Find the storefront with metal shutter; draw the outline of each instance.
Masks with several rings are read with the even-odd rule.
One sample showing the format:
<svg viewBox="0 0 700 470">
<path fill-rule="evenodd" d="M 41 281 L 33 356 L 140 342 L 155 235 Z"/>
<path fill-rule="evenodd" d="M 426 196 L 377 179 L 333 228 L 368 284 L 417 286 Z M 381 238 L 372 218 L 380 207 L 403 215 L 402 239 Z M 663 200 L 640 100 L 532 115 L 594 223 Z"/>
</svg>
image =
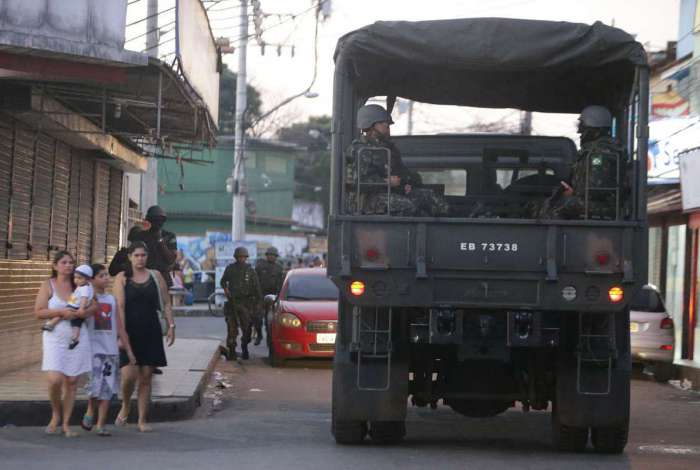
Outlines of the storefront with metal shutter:
<svg viewBox="0 0 700 470">
<path fill-rule="evenodd" d="M 75 255 L 79 263 L 108 262 L 119 247 L 122 207 L 122 191 L 123 171 L 98 152 L 78 149 L 6 115 L 0 115 L 0 297 L 3 301 L 0 305 L 0 356 L 4 359 L 0 364 L 0 373 L 37 361 L 40 355 L 40 324 L 32 314 L 35 295 L 39 285 L 50 274 L 51 260 L 57 251 L 66 249 Z"/>
</svg>

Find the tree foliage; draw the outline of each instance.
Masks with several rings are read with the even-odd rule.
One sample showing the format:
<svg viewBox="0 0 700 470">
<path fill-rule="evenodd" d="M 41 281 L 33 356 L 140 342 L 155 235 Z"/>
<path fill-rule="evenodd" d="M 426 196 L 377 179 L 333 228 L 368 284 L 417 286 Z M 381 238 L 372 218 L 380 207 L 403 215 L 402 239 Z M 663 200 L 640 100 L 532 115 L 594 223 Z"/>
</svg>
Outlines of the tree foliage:
<svg viewBox="0 0 700 470">
<path fill-rule="evenodd" d="M 307 149 L 295 162 L 295 180 L 296 184 L 295 197 L 303 200 L 319 202 L 323 204 L 326 218 L 328 213 L 330 173 L 331 116 L 313 116 L 304 122 L 297 122 L 277 130 L 276 136 L 279 140 L 296 144 Z"/>
<path fill-rule="evenodd" d="M 226 64 L 223 64 L 223 68 L 220 77 L 219 104 L 219 132 L 223 134 L 233 134 L 235 131 L 236 88 L 237 84 L 237 74 L 230 70 Z M 247 110 L 245 116 L 245 121 L 244 128 L 249 129 L 254 121 L 261 115 L 261 111 L 262 101 L 259 93 L 253 86 L 247 85 Z"/>
</svg>

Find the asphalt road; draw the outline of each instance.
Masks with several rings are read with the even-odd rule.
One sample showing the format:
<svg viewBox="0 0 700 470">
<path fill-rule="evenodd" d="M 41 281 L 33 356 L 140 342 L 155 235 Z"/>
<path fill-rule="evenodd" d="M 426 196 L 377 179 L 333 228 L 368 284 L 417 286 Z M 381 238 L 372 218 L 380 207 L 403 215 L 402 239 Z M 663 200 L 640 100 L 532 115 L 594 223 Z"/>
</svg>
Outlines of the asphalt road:
<svg viewBox="0 0 700 470">
<path fill-rule="evenodd" d="M 493 419 L 466 419 L 441 406 L 438 410 L 410 408 L 406 441 L 399 446 L 382 447 L 369 444 L 359 447 L 336 446 L 330 434 L 330 363 L 306 362 L 274 370 L 264 362 L 264 348 L 254 348 L 252 361 L 233 363 L 220 362 L 207 390 L 205 402 L 196 418 L 185 422 L 156 424 L 153 434 L 139 434 L 133 426 L 117 430 L 110 439 L 86 434 L 74 439 L 43 435 L 40 428 L 0 428 L 0 469 L 94 469 L 98 468 L 227 469 L 388 469 L 392 468 L 477 469 L 689 469 L 700 468 L 700 395 L 645 380 L 635 379 L 632 390 L 633 402 L 630 443 L 625 454 L 620 456 L 604 456 L 593 454 L 559 454 L 550 449 L 549 414 L 540 412 L 523 413 L 513 410 Z M 178 334 L 182 337 L 223 337 L 222 318 L 188 318 L 178 320 Z"/>
</svg>

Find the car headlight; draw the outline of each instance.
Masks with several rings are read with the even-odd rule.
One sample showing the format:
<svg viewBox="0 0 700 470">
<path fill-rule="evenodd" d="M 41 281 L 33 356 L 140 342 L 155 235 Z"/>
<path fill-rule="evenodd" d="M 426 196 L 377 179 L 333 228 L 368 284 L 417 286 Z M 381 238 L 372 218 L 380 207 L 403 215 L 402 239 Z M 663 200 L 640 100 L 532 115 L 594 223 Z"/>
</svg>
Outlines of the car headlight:
<svg viewBox="0 0 700 470">
<path fill-rule="evenodd" d="M 284 312 L 279 315 L 278 321 L 281 326 L 291 328 L 300 328 L 302 324 L 301 320 L 297 316 L 293 314 L 288 312 Z"/>
</svg>

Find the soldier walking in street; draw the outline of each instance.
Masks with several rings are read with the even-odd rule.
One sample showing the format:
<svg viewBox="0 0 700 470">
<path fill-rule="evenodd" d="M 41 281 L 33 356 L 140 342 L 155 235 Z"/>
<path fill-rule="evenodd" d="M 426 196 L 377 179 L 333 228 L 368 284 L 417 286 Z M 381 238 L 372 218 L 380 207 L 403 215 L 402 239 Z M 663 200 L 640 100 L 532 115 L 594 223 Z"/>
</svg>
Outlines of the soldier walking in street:
<svg viewBox="0 0 700 470">
<path fill-rule="evenodd" d="M 227 336 L 228 360 L 236 359 L 236 342 L 239 326 L 241 330 L 241 359 L 249 359 L 248 345 L 251 339 L 252 322 L 255 314 L 259 307 L 262 299 L 259 281 L 256 272 L 247 262 L 249 255 L 246 247 L 237 247 L 234 252 L 235 263 L 229 264 L 223 273 L 220 284 L 224 291 L 227 298 L 224 310 L 227 327 Z"/>
<path fill-rule="evenodd" d="M 260 284 L 263 297 L 270 294 L 278 295 L 282 285 L 284 277 L 284 269 L 277 261 L 279 253 L 276 247 L 269 247 L 265 253 L 266 259 L 259 259 L 256 264 L 255 268 Z M 254 320 L 254 325 L 256 333 L 255 345 L 259 345 L 262 339 L 262 329 L 263 321 L 267 314 L 266 307 L 264 306 L 258 310 Z"/>
</svg>

